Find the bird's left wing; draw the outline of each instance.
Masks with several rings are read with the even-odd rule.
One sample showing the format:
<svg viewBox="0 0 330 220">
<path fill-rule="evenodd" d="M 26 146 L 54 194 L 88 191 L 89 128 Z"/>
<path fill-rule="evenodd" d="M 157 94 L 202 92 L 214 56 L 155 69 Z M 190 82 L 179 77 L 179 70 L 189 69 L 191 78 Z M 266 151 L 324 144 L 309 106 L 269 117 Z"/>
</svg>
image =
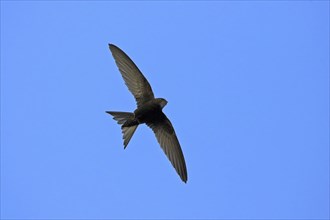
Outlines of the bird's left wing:
<svg viewBox="0 0 330 220">
<path fill-rule="evenodd" d="M 143 75 L 142 73 L 134 63 L 129 57 L 128 55 L 124 53 L 121 49 L 116 46 L 112 44 L 109 44 L 110 51 L 111 51 L 114 58 L 117 66 L 128 88 L 135 98 L 137 103 L 138 108 L 139 107 L 148 101 L 154 99 L 154 95 L 150 85 L 147 80 Z"/>
<path fill-rule="evenodd" d="M 182 180 L 182 181 L 187 182 L 187 171 L 184 157 L 177 137 L 173 127 L 170 121 L 163 112 L 162 114 L 159 121 L 158 119 L 156 122 L 148 123 L 147 124 L 154 132 L 159 143 L 161 147 L 177 172 Z"/>
</svg>

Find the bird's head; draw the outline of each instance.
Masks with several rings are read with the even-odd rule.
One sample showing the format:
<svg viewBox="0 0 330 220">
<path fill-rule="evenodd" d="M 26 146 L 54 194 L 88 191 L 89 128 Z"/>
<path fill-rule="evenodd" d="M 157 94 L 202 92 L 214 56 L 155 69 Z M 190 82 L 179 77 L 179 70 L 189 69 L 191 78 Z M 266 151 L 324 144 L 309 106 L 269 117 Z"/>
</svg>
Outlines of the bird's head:
<svg viewBox="0 0 330 220">
<path fill-rule="evenodd" d="M 158 103 L 161 107 L 163 110 L 164 106 L 168 103 L 164 98 L 158 98 L 156 99 Z"/>
</svg>

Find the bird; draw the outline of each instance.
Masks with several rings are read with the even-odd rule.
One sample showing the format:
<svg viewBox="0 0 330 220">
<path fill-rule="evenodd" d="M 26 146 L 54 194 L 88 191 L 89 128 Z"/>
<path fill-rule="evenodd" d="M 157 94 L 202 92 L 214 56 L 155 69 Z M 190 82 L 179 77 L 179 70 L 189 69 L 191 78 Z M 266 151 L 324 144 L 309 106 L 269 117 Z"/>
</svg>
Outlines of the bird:
<svg viewBox="0 0 330 220">
<path fill-rule="evenodd" d="M 187 183 L 188 178 L 186 165 L 183 153 L 178 139 L 172 124 L 162 110 L 168 102 L 163 98 L 156 98 L 148 81 L 139 69 L 126 53 L 118 47 L 113 44 L 109 44 L 109 48 L 125 83 L 129 90 L 133 95 L 136 101 L 137 107 L 133 112 L 105 111 L 113 117 L 121 127 L 124 142 L 123 142 L 125 150 L 138 126 L 144 124 L 151 128 L 154 133 L 159 144 L 183 182 Z"/>
</svg>

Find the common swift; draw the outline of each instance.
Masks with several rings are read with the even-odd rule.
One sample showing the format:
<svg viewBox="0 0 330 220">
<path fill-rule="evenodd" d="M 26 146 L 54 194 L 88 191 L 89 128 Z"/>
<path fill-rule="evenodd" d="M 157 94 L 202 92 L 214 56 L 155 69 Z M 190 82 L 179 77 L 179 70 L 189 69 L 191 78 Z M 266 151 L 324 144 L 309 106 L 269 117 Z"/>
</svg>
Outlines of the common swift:
<svg viewBox="0 0 330 220">
<path fill-rule="evenodd" d="M 170 121 L 162 110 L 167 103 L 167 101 L 163 98 L 155 98 L 151 87 L 147 80 L 138 68 L 125 52 L 113 44 L 109 44 L 109 48 L 115 60 L 117 66 L 129 90 L 135 98 L 137 105 L 137 109 L 133 112 L 128 112 L 106 111 L 106 113 L 110 114 L 121 126 L 124 142 L 124 149 L 126 148 L 135 131 L 140 124 L 145 124 L 152 129 L 161 147 L 182 180 L 186 183 L 187 181 L 187 171 L 184 156 L 174 129 Z"/>
</svg>

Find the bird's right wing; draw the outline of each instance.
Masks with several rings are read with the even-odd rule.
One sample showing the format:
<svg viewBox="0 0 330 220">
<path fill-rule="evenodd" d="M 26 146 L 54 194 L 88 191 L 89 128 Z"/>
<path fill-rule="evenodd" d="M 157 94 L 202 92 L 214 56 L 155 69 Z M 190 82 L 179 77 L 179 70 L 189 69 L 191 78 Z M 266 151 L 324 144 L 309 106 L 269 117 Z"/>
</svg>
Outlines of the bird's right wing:
<svg viewBox="0 0 330 220">
<path fill-rule="evenodd" d="M 187 182 L 187 171 L 184 157 L 178 139 L 176 135 L 173 127 L 170 121 L 163 112 L 162 114 L 159 121 L 158 119 L 156 122 L 148 123 L 147 124 L 154 132 L 159 143 L 161 147 L 170 161 L 182 180 L 182 181 Z"/>
<path fill-rule="evenodd" d="M 117 66 L 128 88 L 135 98 L 137 103 L 138 108 L 139 107 L 149 100 L 154 99 L 154 95 L 150 85 L 147 80 L 143 75 L 142 73 L 134 63 L 125 52 L 124 52 L 119 48 L 113 44 L 109 44 L 110 51 L 111 51 L 114 58 Z"/>
</svg>

